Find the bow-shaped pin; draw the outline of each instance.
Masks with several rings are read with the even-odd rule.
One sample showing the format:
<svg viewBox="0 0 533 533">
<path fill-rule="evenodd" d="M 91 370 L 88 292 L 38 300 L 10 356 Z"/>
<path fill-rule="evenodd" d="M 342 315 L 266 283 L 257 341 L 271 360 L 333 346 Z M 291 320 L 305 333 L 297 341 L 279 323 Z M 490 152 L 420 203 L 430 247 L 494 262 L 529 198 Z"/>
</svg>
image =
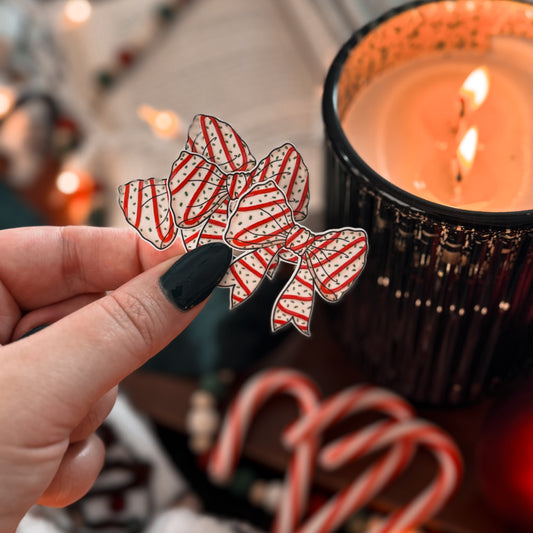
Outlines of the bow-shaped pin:
<svg viewBox="0 0 533 533">
<path fill-rule="evenodd" d="M 296 223 L 292 210 L 284 194 L 273 181 L 257 184 L 241 197 L 229 220 L 224 238 L 231 247 L 239 250 L 256 252 L 255 256 L 248 254 L 241 255 L 232 265 L 220 285 L 231 289 L 232 306 L 236 305 L 251 295 L 276 257 L 296 265 L 292 276 L 276 300 L 271 317 L 271 327 L 273 331 L 291 323 L 303 334 L 310 335 L 309 320 L 312 311 L 315 291 L 328 302 L 338 301 L 353 285 L 365 265 L 367 249 L 367 237 L 364 230 L 351 228 L 335 229 L 316 234 Z"/>
<path fill-rule="evenodd" d="M 119 188 L 120 204 L 129 223 L 136 228 L 142 237 L 158 248 L 163 249 L 170 245 L 180 231 L 186 248 L 191 249 L 206 243 L 222 240 L 229 214 L 237 199 L 255 184 L 263 181 L 274 180 L 284 192 L 297 220 L 305 219 L 309 198 L 309 182 L 308 171 L 300 155 L 289 142 L 274 150 L 257 165 L 247 145 L 229 124 L 207 115 L 196 115 L 189 129 L 185 148 L 174 163 L 168 179 L 134 180 Z"/>
</svg>

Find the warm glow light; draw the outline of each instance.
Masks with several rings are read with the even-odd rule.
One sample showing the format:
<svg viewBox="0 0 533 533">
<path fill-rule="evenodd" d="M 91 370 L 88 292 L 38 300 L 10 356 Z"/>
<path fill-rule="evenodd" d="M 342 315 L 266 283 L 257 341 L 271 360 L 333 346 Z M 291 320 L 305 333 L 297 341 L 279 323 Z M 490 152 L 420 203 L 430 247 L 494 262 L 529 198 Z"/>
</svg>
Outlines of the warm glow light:
<svg viewBox="0 0 533 533">
<path fill-rule="evenodd" d="M 175 119 L 171 113 L 167 112 L 160 112 L 155 115 L 154 126 L 159 130 L 163 131 L 167 131 L 172 128 L 175 121 Z"/>
<path fill-rule="evenodd" d="M 72 23 L 77 24 L 82 24 L 86 22 L 90 17 L 92 12 L 92 6 L 88 0 L 67 0 L 64 9 L 64 14 L 67 20 Z"/>
<path fill-rule="evenodd" d="M 486 67 L 483 66 L 476 69 L 466 78 L 460 90 L 460 96 L 463 103 L 467 105 L 469 111 L 474 111 L 482 105 L 488 95 L 489 87 L 489 73 Z"/>
<path fill-rule="evenodd" d="M 476 155 L 478 142 L 478 131 L 476 127 L 471 127 L 466 133 L 461 141 L 457 150 L 457 158 L 459 166 L 459 174 L 463 177 L 471 170 Z"/>
<path fill-rule="evenodd" d="M 60 192 L 69 195 L 75 193 L 79 189 L 81 182 L 80 176 L 76 172 L 70 171 L 62 171 L 58 176 L 56 181 L 56 185 Z"/>
<path fill-rule="evenodd" d="M 14 92 L 10 88 L 6 87 L 0 87 L 0 119 L 6 116 L 12 108 L 15 100 Z"/>
<path fill-rule="evenodd" d="M 180 122 L 178 116 L 173 111 L 167 110 L 159 111 L 147 105 L 143 105 L 138 108 L 138 116 L 150 125 L 155 134 L 164 138 L 174 138 L 179 134 L 180 128 Z"/>
</svg>

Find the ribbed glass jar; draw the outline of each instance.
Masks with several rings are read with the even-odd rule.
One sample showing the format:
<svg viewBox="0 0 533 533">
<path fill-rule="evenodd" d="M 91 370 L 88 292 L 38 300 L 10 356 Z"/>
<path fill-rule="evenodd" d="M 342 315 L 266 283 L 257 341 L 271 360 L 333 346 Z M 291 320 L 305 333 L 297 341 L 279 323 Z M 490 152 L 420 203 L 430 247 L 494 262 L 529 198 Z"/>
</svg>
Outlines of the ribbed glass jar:
<svg viewBox="0 0 533 533">
<path fill-rule="evenodd" d="M 332 228 L 347 225 L 363 227 L 369 234 L 369 253 L 367 265 L 356 287 L 346 297 L 335 324 L 351 355 L 373 382 L 390 387 L 416 402 L 441 406 L 465 404 L 477 400 L 496 386 L 523 372 L 533 361 L 533 210 L 500 213 L 462 210 L 424 200 L 397 187 L 370 168 L 348 141 L 341 124 L 345 112 L 361 88 L 369 84 L 375 76 L 400 63 L 436 50 L 472 49 L 483 50 L 492 35 L 503 34 L 533 39 L 533 9 L 530 3 L 505 0 L 411 2 L 391 11 L 356 32 L 340 51 L 330 69 L 325 85 L 323 103 L 327 148 L 327 225 Z"/>
</svg>

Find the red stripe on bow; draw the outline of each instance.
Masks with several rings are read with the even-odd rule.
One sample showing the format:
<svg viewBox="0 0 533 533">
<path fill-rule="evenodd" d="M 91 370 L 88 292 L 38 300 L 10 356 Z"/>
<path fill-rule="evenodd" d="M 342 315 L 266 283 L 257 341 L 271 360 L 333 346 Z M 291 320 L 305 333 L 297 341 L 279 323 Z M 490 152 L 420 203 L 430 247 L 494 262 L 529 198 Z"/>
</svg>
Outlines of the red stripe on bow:
<svg viewBox="0 0 533 533">
<path fill-rule="evenodd" d="M 135 222 L 135 226 L 137 229 L 140 225 L 142 210 L 141 208 L 142 204 L 142 193 L 144 186 L 144 182 L 140 181 L 137 194 L 137 214 Z"/>
</svg>

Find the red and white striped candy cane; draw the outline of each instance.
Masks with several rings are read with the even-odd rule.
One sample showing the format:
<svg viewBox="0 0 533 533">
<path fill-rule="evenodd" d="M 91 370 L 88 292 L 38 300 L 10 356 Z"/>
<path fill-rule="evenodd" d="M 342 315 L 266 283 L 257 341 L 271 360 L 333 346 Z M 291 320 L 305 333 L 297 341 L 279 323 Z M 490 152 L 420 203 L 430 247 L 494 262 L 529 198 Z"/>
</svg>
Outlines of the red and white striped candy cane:
<svg viewBox="0 0 533 533">
<path fill-rule="evenodd" d="M 270 369 L 255 376 L 246 383 L 232 403 L 222 426 L 220 436 L 213 450 L 208 467 L 208 471 L 212 479 L 220 483 L 228 482 L 231 477 L 241 453 L 246 434 L 257 412 L 263 404 L 273 396 L 284 393 L 294 397 L 298 404 L 301 413 L 305 415 L 317 410 L 320 402 L 320 396 L 316 385 L 303 374 L 288 369 Z M 272 529 L 275 533 L 292 533 L 297 527 L 306 510 L 318 448 L 319 436 L 307 439 L 294 448 L 285 479 L 284 492 Z"/>
<path fill-rule="evenodd" d="M 403 420 L 415 417 L 413 408 L 401 397 L 387 390 L 366 384 L 362 384 L 345 389 L 324 401 L 319 410 L 313 412 L 311 416 L 302 417 L 287 428 L 283 435 L 283 442 L 290 448 L 305 440 L 311 435 L 317 435 L 322 433 L 331 426 L 353 414 L 371 410 L 382 412 L 397 420 Z"/>
<path fill-rule="evenodd" d="M 383 423 L 386 427 L 415 416 L 412 407 L 400 397 L 384 389 L 367 385 L 359 385 L 341 391 L 324 402 L 319 410 L 296 422 L 285 432 L 284 439 L 288 445 L 295 445 L 323 432 L 331 426 L 354 413 L 371 410 L 381 411 L 394 419 Z M 376 495 L 410 463 L 415 447 L 410 441 L 399 441 L 390 451 L 369 467 L 346 488 L 307 521 L 298 531 L 307 533 L 318 532 L 325 533 L 333 530 L 345 521 L 356 510 L 363 506 Z M 380 433 L 370 433 L 365 441 L 370 446 Z M 326 462 L 322 462 L 322 466 L 329 469 L 336 468 L 336 465 L 330 465 Z"/>
<path fill-rule="evenodd" d="M 406 506 L 395 513 L 384 522 L 372 528 L 371 533 L 401 533 L 420 524 L 432 516 L 446 503 L 457 487 L 462 474 L 462 461 L 459 451 L 451 439 L 441 430 L 428 422 L 418 419 L 411 419 L 400 422 L 380 421 L 360 431 L 331 443 L 320 452 L 319 463 L 329 468 L 337 467 L 387 446 L 396 444 L 392 451 L 398 450 L 397 442 L 408 442 L 426 446 L 432 451 L 437 460 L 439 468 L 438 475 L 428 487 Z M 341 524 L 359 507 L 355 504 L 351 509 L 348 496 L 353 485 L 338 497 L 330 501 L 301 528 L 297 533 L 325 533 L 333 530 Z M 354 484 L 360 483 L 359 478 Z"/>
</svg>

